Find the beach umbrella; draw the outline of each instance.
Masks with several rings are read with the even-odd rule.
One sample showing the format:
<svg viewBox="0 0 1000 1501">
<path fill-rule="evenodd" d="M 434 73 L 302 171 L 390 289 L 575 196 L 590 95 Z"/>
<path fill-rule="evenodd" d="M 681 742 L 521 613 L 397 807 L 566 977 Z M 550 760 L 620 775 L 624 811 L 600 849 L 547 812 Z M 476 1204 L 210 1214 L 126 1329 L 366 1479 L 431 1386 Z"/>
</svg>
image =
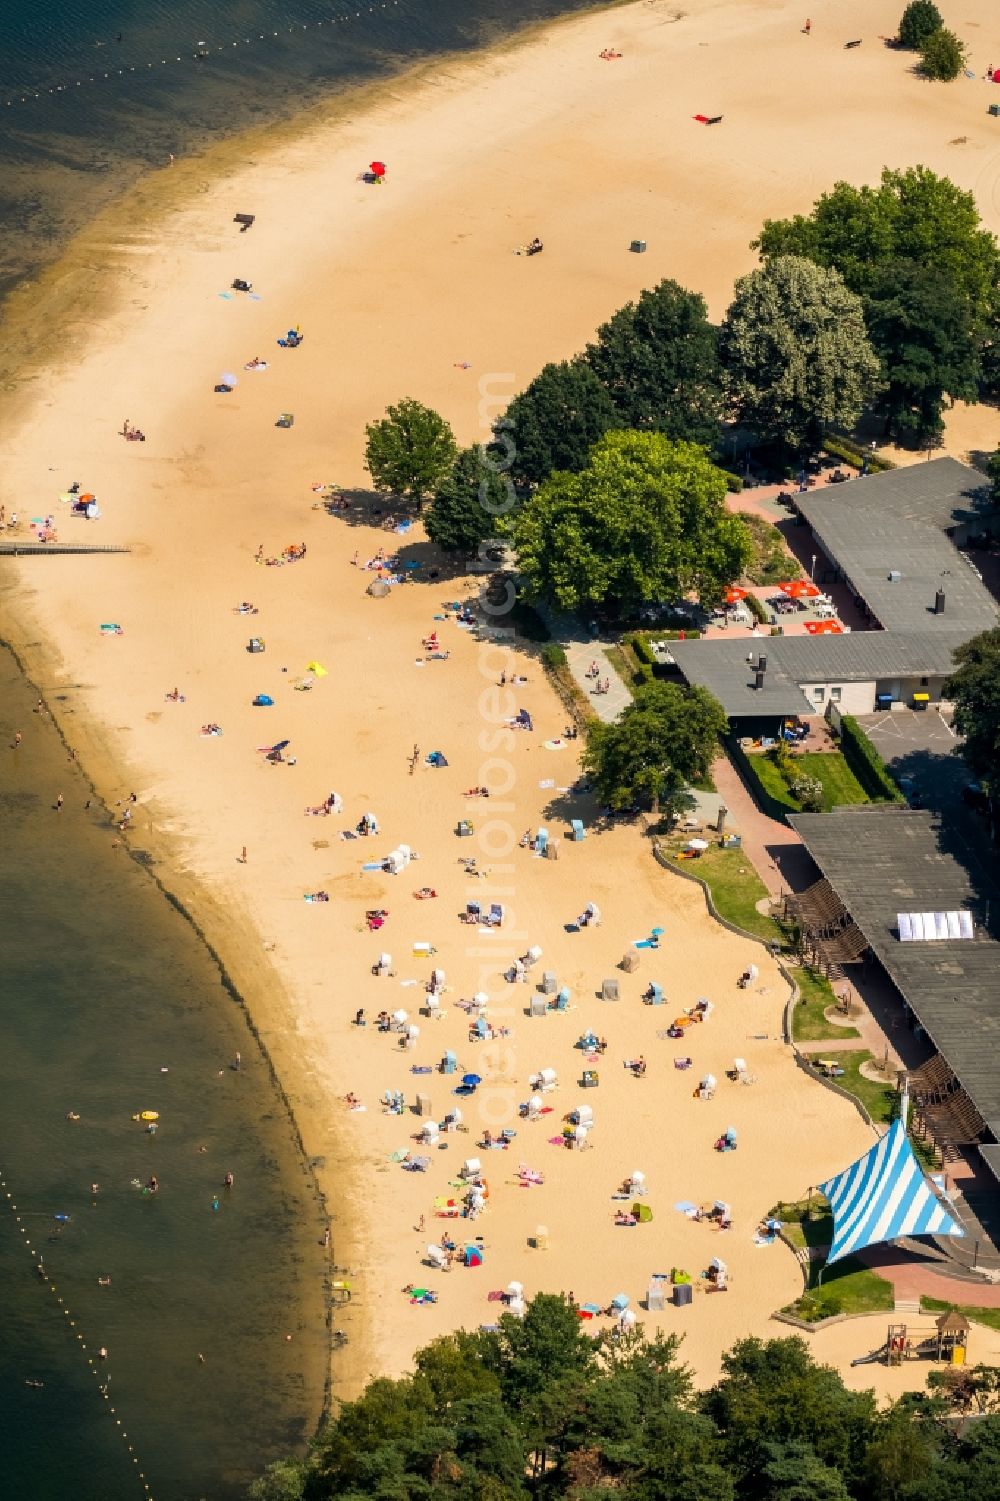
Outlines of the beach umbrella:
<svg viewBox="0 0 1000 1501">
<path fill-rule="evenodd" d="M 734 586 L 727 590 L 724 596 L 724 602 L 728 604 L 736 603 L 741 600 L 745 599 L 747 595 L 747 591 L 739 586 Z"/>
<path fill-rule="evenodd" d="M 399 1009 L 393 1013 L 393 1020 L 402 1023 L 406 1022 L 408 1018 L 408 1014 L 404 1009 Z"/>
<path fill-rule="evenodd" d="M 234 387 L 238 385 L 238 379 L 235 374 L 228 372 L 223 372 L 219 380 L 219 384 Z"/>
<path fill-rule="evenodd" d="M 462 1084 L 469 1088 L 476 1088 L 482 1082 L 481 1077 L 473 1073 L 468 1073 L 462 1077 Z"/>
<path fill-rule="evenodd" d="M 692 850 L 706 850 L 710 847 L 708 842 L 702 839 L 695 838 L 688 841 L 686 848 Z"/>
<path fill-rule="evenodd" d="M 383 177 L 386 173 L 386 164 L 377 160 L 370 163 L 370 171 L 377 177 Z"/>
</svg>

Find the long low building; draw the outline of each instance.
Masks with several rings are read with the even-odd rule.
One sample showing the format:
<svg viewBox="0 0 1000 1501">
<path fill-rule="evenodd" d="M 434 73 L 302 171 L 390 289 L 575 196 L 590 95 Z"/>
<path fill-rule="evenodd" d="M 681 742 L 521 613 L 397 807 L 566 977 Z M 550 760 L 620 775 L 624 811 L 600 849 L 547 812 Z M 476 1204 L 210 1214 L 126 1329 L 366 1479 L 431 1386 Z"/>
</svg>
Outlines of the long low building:
<svg viewBox="0 0 1000 1501">
<path fill-rule="evenodd" d="M 842 903 L 846 914 L 954 1075 L 983 1123 L 979 1153 L 1000 1179 L 1000 991 L 1000 944 L 988 935 L 989 901 L 979 890 L 953 838 L 937 816 L 927 812 L 870 806 L 862 808 L 839 808 L 829 813 L 789 815 L 789 822 L 802 839 L 819 872 Z M 975 923 L 975 937 L 903 941 L 899 914 L 969 912 Z"/>
<path fill-rule="evenodd" d="M 846 582 L 873 629 L 829 635 L 679 641 L 670 645 L 670 656 L 687 681 L 710 689 L 733 721 L 755 721 L 753 732 L 771 731 L 783 717 L 824 714 L 831 703 L 847 714 L 866 715 L 893 704 L 938 703 L 959 645 L 998 623 L 997 605 L 973 563 L 958 547 L 973 537 L 990 535 L 1000 522 L 986 479 L 978 470 L 945 458 L 797 495 L 794 504 L 830 563 L 836 577 Z"/>
<path fill-rule="evenodd" d="M 844 484 L 801 493 L 795 497 L 795 507 L 858 601 L 883 630 L 894 635 L 963 632 L 969 637 L 996 624 L 996 605 L 971 564 L 957 549 L 972 537 L 992 533 L 996 517 L 989 484 L 982 473 L 948 457 Z"/>
<path fill-rule="evenodd" d="M 889 700 L 906 703 L 922 692 L 934 703 L 940 699 L 944 682 L 953 670 L 953 653 L 969 636 L 957 631 L 895 634 L 881 630 L 838 635 L 678 641 L 670 643 L 670 654 L 687 681 L 705 686 L 717 697 L 731 720 L 822 714 L 831 702 L 848 714 L 868 714 Z"/>
</svg>

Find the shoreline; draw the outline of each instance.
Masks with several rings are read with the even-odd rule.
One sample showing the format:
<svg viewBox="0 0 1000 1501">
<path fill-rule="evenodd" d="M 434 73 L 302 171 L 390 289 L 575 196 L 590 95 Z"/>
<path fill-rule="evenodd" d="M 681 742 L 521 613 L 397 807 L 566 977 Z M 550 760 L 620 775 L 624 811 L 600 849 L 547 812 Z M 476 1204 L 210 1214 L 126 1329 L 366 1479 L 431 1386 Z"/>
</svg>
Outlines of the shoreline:
<svg viewBox="0 0 1000 1501">
<path fill-rule="evenodd" d="M 325 1223 L 331 1228 L 331 1243 L 326 1265 L 324 1298 L 328 1339 L 333 1328 L 333 1307 L 329 1284 L 345 1269 L 337 1264 L 337 1238 L 333 1231 L 336 1215 L 329 1190 L 324 1188 L 314 1157 L 309 1154 L 295 1105 L 283 1082 L 252 1007 L 252 993 L 242 989 L 233 976 L 231 964 L 215 942 L 198 911 L 174 889 L 170 878 L 180 873 L 170 865 L 171 850 L 166 842 L 158 851 L 156 832 L 150 829 L 151 837 L 143 841 L 153 849 L 137 849 L 124 838 L 120 843 L 127 856 L 185 922 L 215 970 L 221 986 L 237 1007 L 266 1067 L 271 1089 L 284 1108 L 301 1168 Z M 40 703 L 59 741 L 72 756 L 80 775 L 112 827 L 115 821 L 109 800 L 110 786 L 103 785 L 89 758 L 80 760 L 80 746 L 87 741 L 87 732 L 71 740 L 66 733 L 66 727 L 37 684 L 24 657 L 6 636 L 0 633 L 0 649 L 8 652 L 23 680 Z M 333 1345 L 331 1341 L 326 1362 L 320 1412 L 313 1431 L 318 1432 L 332 1414 L 334 1397 Z M 3 608 L 3 589 L 0 583 L 0 612 Z M 196 897 L 208 897 L 194 887 Z M 110 775 L 112 762 L 105 769 Z"/>
<path fill-rule="evenodd" d="M 524 22 L 513 32 L 473 48 L 452 49 L 435 57 L 402 65 L 395 72 L 372 81 L 335 84 L 327 96 L 313 100 L 292 113 L 264 123 L 249 125 L 160 167 L 140 168 L 136 180 L 71 235 L 54 260 L 10 289 L 0 301 L 0 325 L 5 329 L 5 352 L 17 347 L 19 354 L 0 353 L 0 388 L 13 408 L 13 398 L 72 359 L 86 337 L 86 325 L 77 323 L 68 345 L 63 342 L 67 317 L 75 325 L 74 310 L 84 301 L 87 320 L 109 317 L 128 277 L 129 255 L 139 254 L 169 219 L 235 169 L 266 165 L 292 147 L 307 145 L 310 139 L 360 116 L 399 103 L 454 69 L 474 69 L 486 61 L 503 59 L 590 16 L 638 7 L 647 0 L 591 0 L 585 8 L 551 18 Z M 17 410 L 7 410 L 0 427 L 17 418 Z M 36 333 L 40 321 L 46 332 Z"/>
<path fill-rule="evenodd" d="M 449 897 L 459 897 L 450 827 L 434 825 L 428 803 L 483 779 L 476 751 L 487 658 L 456 643 L 452 668 L 435 675 L 438 698 L 415 687 L 412 654 L 441 590 L 418 585 L 374 606 L 346 554 L 386 540 L 377 528 L 346 529 L 314 509 L 309 484 L 330 473 L 359 484 L 362 424 L 399 394 L 425 396 L 451 416 L 463 442 L 478 432 L 497 383 L 526 382 L 544 360 L 562 358 L 636 288 L 673 273 L 717 302 L 750 253 L 743 249 L 763 213 L 796 204 L 820 173 L 814 164 L 780 183 L 769 154 L 778 127 L 766 119 L 753 140 L 756 177 L 746 185 L 748 138 L 694 131 L 688 113 L 698 90 L 720 87 L 714 53 L 700 65 L 693 21 L 724 47 L 725 88 L 753 107 L 753 65 L 731 51 L 748 36 L 769 58 L 777 24 L 792 13 L 715 0 L 693 17 L 639 4 L 615 10 L 629 66 L 594 64 L 604 11 L 547 22 L 454 63 L 429 63 L 360 93 L 385 119 L 350 115 L 343 96 L 303 130 L 301 117 L 249 163 L 247 136 L 157 175 L 89 229 L 29 314 L 62 344 L 45 389 L 38 365 L 21 372 L 3 419 L 18 440 L 5 474 L 27 515 L 78 470 L 102 493 L 104 533 L 133 542 L 132 558 L 11 563 L 0 598 L 3 631 L 104 800 L 125 781 L 147 788 L 131 838 L 153 852 L 153 875 L 218 955 L 272 1060 L 332 1217 L 338 1261 L 362 1268 L 349 1352 L 334 1363 L 333 1396 L 358 1390 L 371 1371 L 404 1367 L 413 1345 L 449 1327 L 450 1309 L 415 1325 L 408 1309 L 387 1314 L 385 1283 L 405 1265 L 371 1211 L 397 1128 L 376 1113 L 375 1098 L 392 1068 L 332 1007 L 382 1001 L 367 972 L 374 940 L 351 926 L 347 904 L 388 902 L 385 885 L 337 863 L 354 851 L 306 839 L 301 804 L 345 778 L 351 816 L 379 801 L 392 837 L 414 837 Z M 572 902 L 573 861 L 614 913 L 599 963 L 662 909 L 681 928 L 722 994 L 742 948 L 696 919 L 701 901 L 617 835 L 566 854 L 553 877 L 532 861 L 511 865 L 521 902 L 532 915 Z M 313 788 L 252 759 L 259 732 L 247 699 L 271 661 L 301 663 L 314 655 L 334 667 L 334 682 L 280 704 Z M 207 393 L 219 359 L 243 360 L 300 315 L 308 326 L 305 347 L 263 378 L 249 377 L 225 409 Z M 420 735 L 459 740 L 453 776 L 422 799 L 400 773 L 413 725 Z M 518 826 L 547 817 L 533 746 L 512 750 Z M 274 548 L 301 532 L 311 553 L 294 586 L 252 564 L 258 536 Z M 259 593 L 270 658 L 246 659 L 230 601 Z M 196 715 L 226 719 L 227 739 L 210 750 L 159 696 L 180 681 Z M 862 1138 L 832 1104 L 790 1091 L 807 1116 L 801 1151 L 837 1124 L 846 1144 Z M 377 195 L 357 187 L 348 172 L 384 136 L 399 175 Z M 217 301 L 236 267 L 237 246 L 268 295 L 262 306 Z M 649 165 L 620 156 L 631 129 L 666 139 L 654 200 Z M 510 256 L 533 221 L 551 224 L 555 244 L 540 266 Z M 152 439 L 140 457 L 114 437 L 118 409 L 137 410 Z M 371 1115 L 354 1123 L 331 1103 L 357 1076 L 372 1101 Z M 500 1266 L 520 1271 L 522 1223 L 505 1230 L 493 1215 Z M 399 1234 L 420 1210 L 419 1183 L 392 1179 Z M 337 892 L 324 929 L 297 896 L 307 882 Z M 584 996 L 592 974 L 557 932 L 551 945 Z M 562 722 L 549 687 L 532 685 L 527 698 L 552 735 Z M 270 207 L 244 242 L 228 236 L 233 210 Z M 701 1373 L 711 1372 L 723 1330 L 718 1314 L 707 1319 Z M 648 261 L 628 256 L 626 231 L 655 224 Z M 568 1223 L 572 1167 L 548 1154 L 565 1199 L 551 1211 Z M 588 159 L 634 92 L 639 100 L 604 156 Z M 66 333 L 64 307 L 98 281 L 105 287 Z M 622 1018 L 623 1045 L 645 1046 L 642 1012 Z M 394 921 L 417 939 L 417 911 L 393 894 Z M 297 412 L 295 434 L 272 435 L 279 401 Z M 124 619 L 125 640 L 100 644 L 96 621 Z M 693 1145 L 690 1174 L 707 1185 L 714 1159 Z M 814 46 L 836 94 L 843 59 Z M 785 1056 L 769 1049 L 762 1068 L 783 1088 Z M 876 157 L 860 123 L 854 148 L 867 173 Z M 642 1115 L 629 1119 L 637 1151 L 656 1124 Z M 566 1038 L 541 1041 L 518 1021 L 533 1053 L 564 1047 Z M 153 216 L 127 244 L 119 243 L 129 214 Z M 602 1173 L 620 1167 L 606 1140 L 592 1158 Z M 450 929 L 441 944 L 464 961 L 475 956 Z M 241 842 L 254 850 L 249 871 L 232 869 Z M 762 1285 L 795 1281 L 761 1262 Z M 722 1041 L 738 1048 L 741 1022 L 733 1016 Z M 516 1103 L 514 1066 L 495 1066 Z M 464 596 L 475 581 L 458 577 L 441 585 Z M 759 1006 L 761 1028 L 770 1027 L 774 997 Z M 606 210 L 593 184 L 606 184 L 615 208 Z M 764 1162 L 762 1196 L 779 1174 Z M 14 315 L 28 319 L 29 287 Z M 339 715 L 337 697 L 363 714 Z M 463 356 L 479 378 L 456 373 Z M 478 153 L 463 132 L 482 131 Z"/>
</svg>

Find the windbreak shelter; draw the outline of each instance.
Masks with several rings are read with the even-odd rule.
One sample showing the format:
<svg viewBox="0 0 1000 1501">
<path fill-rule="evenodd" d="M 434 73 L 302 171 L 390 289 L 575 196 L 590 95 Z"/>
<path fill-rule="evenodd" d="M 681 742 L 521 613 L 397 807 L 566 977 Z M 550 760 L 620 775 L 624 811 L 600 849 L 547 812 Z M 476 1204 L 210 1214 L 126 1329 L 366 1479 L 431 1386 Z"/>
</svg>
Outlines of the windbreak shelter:
<svg viewBox="0 0 1000 1501">
<path fill-rule="evenodd" d="M 924 1175 L 910 1144 L 901 1118 L 893 1124 L 887 1134 L 849 1168 L 818 1186 L 830 1203 L 834 1221 L 834 1233 L 827 1260 L 828 1265 L 869 1246 L 912 1236 L 965 1236 L 965 1230 L 940 1201 Z"/>
</svg>

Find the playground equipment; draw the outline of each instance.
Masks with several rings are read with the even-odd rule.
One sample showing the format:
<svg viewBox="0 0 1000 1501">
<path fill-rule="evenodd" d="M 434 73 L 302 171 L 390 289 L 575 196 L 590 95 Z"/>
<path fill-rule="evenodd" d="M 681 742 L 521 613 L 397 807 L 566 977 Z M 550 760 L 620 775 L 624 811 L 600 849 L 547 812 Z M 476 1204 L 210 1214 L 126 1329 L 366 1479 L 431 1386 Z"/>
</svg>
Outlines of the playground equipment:
<svg viewBox="0 0 1000 1501">
<path fill-rule="evenodd" d="M 878 1362 L 895 1367 L 910 1359 L 929 1359 L 958 1366 L 966 1363 L 970 1322 L 954 1308 L 935 1319 L 933 1326 L 915 1328 L 904 1323 L 893 1323 L 888 1326 L 886 1342 L 874 1351 L 851 1362 L 852 1367 Z"/>
</svg>

